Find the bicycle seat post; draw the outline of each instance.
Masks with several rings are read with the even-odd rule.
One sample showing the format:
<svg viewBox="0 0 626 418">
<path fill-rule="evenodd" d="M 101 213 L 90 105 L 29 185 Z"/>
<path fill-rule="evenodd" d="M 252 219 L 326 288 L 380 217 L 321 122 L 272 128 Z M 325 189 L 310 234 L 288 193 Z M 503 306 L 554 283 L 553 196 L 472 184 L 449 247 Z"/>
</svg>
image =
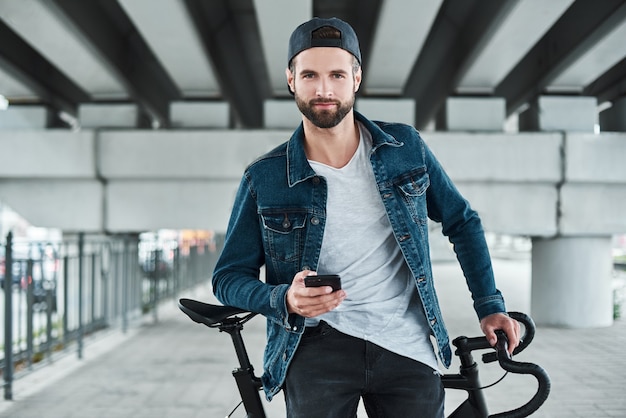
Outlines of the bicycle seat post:
<svg viewBox="0 0 626 418">
<path fill-rule="evenodd" d="M 236 355 L 240 365 L 241 369 L 247 370 L 252 367 L 249 358 L 241 333 L 243 326 L 239 321 L 232 321 L 225 320 L 219 327 L 220 331 L 228 333 L 231 337 L 232 342 L 235 349 Z"/>
<path fill-rule="evenodd" d="M 262 383 L 260 379 L 254 375 L 254 369 L 250 361 L 241 333 L 243 325 L 237 317 L 230 320 L 226 320 L 219 326 L 219 330 L 229 334 L 236 352 L 240 367 L 236 369 L 232 372 L 239 390 L 248 417 L 255 418 L 266 418 L 264 410 L 259 393 L 262 388 Z"/>
<path fill-rule="evenodd" d="M 179 308 L 195 322 L 206 325 L 210 328 L 216 328 L 229 334 L 236 352 L 239 365 L 232 373 L 235 380 L 248 418 L 266 418 L 261 398 L 259 394 L 263 387 L 261 379 L 254 375 L 254 370 L 249 358 L 241 333 L 244 324 L 258 314 L 230 306 L 213 305 L 182 297 L 179 301 Z M 236 408 L 227 416 L 232 416 Z M 236 316 L 243 313 L 242 317 Z"/>
</svg>

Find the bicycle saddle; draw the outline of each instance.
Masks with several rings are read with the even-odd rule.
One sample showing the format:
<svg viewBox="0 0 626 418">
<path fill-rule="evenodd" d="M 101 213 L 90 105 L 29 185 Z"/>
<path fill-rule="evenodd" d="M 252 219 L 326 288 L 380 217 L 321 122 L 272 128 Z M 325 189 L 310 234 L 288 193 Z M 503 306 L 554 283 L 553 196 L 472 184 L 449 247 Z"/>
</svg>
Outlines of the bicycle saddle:
<svg viewBox="0 0 626 418">
<path fill-rule="evenodd" d="M 212 327 L 216 326 L 224 322 L 228 318 L 234 315 L 249 312 L 242 309 L 229 306 L 215 305 L 205 303 L 191 299 L 181 298 L 178 303 L 179 308 L 195 322 L 207 325 L 207 326 Z"/>
</svg>

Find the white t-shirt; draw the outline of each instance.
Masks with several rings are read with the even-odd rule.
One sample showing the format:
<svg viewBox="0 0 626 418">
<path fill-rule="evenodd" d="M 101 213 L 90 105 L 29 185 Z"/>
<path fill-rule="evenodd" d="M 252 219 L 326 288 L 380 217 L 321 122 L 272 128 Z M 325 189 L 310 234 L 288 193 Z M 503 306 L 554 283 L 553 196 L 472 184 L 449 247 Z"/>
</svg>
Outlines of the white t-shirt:
<svg viewBox="0 0 626 418">
<path fill-rule="evenodd" d="M 430 338 L 430 332 L 412 274 L 405 261 L 394 235 L 379 194 L 369 158 L 372 147 L 371 135 L 359 122 L 360 140 L 358 148 L 351 160 L 343 168 L 335 168 L 313 161 L 308 161 L 316 173 L 326 178 L 328 187 L 326 223 L 317 274 L 340 274 L 342 279 L 342 287 L 348 296 L 339 307 L 314 319 L 307 319 L 307 326 L 314 325 L 322 319 L 343 333 L 369 341 L 393 352 L 417 360 L 438 371 L 437 361 Z"/>
</svg>

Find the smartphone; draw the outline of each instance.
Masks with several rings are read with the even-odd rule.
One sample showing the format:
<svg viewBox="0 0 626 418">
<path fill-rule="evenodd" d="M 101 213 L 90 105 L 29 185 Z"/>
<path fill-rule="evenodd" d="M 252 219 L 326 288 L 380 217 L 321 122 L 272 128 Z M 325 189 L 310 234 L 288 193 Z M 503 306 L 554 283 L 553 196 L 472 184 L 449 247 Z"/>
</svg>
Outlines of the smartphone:
<svg viewBox="0 0 626 418">
<path fill-rule="evenodd" d="M 304 282 L 306 287 L 312 287 L 329 286 L 333 288 L 333 292 L 341 289 L 341 280 L 339 275 L 333 274 L 328 275 L 313 275 L 304 277 Z"/>
</svg>

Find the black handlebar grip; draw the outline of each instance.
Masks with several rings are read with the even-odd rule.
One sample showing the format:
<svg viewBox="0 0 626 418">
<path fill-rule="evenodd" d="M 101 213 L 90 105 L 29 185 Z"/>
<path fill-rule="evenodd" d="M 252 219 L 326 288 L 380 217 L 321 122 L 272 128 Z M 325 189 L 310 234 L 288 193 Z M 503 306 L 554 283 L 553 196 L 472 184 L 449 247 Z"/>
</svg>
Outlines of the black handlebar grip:
<svg viewBox="0 0 626 418">
<path fill-rule="evenodd" d="M 508 315 L 512 318 L 524 325 L 524 334 L 520 340 L 520 343 L 513 352 L 513 355 L 517 354 L 525 349 L 532 341 L 534 339 L 536 327 L 534 322 L 531 317 L 526 314 L 519 312 L 509 312 Z"/>
<path fill-rule="evenodd" d="M 520 342 L 513 352 L 513 356 L 524 350 L 534 339 L 536 327 L 534 322 L 531 317 L 526 314 L 519 312 L 508 312 L 509 316 L 524 325 L 524 335 L 520 338 Z M 484 353 L 481 360 L 485 363 L 489 363 L 498 361 L 497 352 Z M 503 332 L 498 330 L 496 333 Z"/>
<path fill-rule="evenodd" d="M 536 393 L 527 403 L 516 409 L 488 416 L 491 418 L 521 418 L 529 416 L 537 410 L 545 401 L 549 396 L 551 385 L 549 377 L 546 371 L 539 366 L 533 363 L 513 361 L 509 353 L 506 335 L 503 331 L 499 330 L 495 332 L 499 338 L 495 348 L 496 352 L 491 354 L 496 354 L 500 365 L 506 371 L 517 374 L 528 374 L 534 376 L 539 384 Z M 535 329 L 534 323 L 527 315 L 515 313 L 512 317 L 525 325 L 526 331 L 524 340 L 524 344 L 520 344 L 520 350 L 514 350 L 514 353 L 522 350 L 534 339 Z"/>
<path fill-rule="evenodd" d="M 551 386 L 550 378 L 545 370 L 539 366 L 533 363 L 519 362 L 504 357 L 499 359 L 500 364 L 503 369 L 512 373 L 521 374 L 528 374 L 532 375 L 537 379 L 538 385 L 536 393 L 527 403 L 516 409 L 488 416 L 490 418 L 521 418 L 526 417 L 538 410 L 548 397 L 550 392 Z"/>
</svg>

